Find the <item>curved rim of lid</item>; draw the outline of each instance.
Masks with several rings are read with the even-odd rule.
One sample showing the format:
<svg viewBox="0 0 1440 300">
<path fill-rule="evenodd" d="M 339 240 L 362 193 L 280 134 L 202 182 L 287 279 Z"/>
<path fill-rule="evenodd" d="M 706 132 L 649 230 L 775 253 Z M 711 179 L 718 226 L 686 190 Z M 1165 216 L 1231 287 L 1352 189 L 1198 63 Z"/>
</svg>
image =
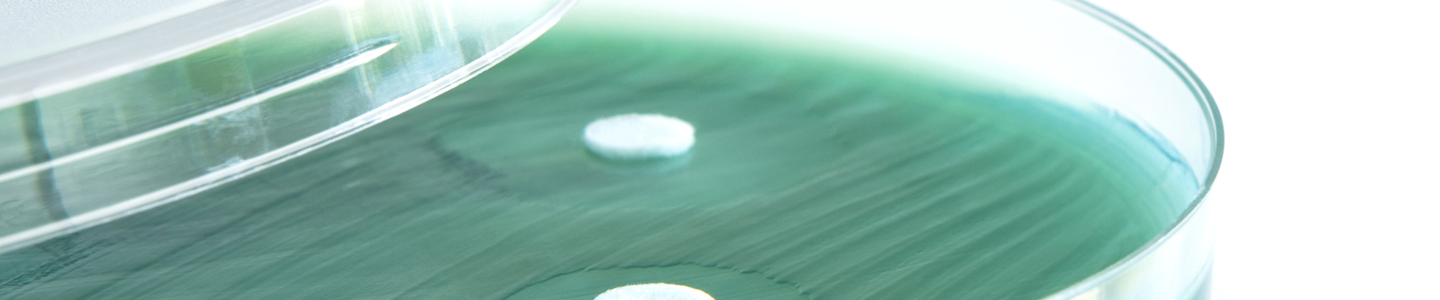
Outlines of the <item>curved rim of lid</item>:
<svg viewBox="0 0 1440 300">
<path fill-rule="evenodd" d="M 558 0 L 550 10 L 517 34 L 482 56 L 435 80 L 355 118 L 277 149 L 229 167 L 158 190 L 122 201 L 91 211 L 8 235 L 0 235 L 0 254 L 108 222 L 182 199 L 189 196 L 249 175 L 307 153 L 382 122 L 419 105 L 453 88 L 486 70 L 530 43 L 554 25 L 579 0 Z M 366 53 L 378 52 L 382 54 L 387 47 Z"/>
</svg>

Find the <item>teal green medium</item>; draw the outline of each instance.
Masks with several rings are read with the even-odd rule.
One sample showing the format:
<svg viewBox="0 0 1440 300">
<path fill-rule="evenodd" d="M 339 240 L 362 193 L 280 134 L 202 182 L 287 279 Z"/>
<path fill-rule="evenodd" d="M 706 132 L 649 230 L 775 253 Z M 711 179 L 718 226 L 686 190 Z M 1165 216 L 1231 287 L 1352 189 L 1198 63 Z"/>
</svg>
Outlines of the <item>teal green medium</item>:
<svg viewBox="0 0 1440 300">
<path fill-rule="evenodd" d="M 0 256 L 0 299 L 591 299 L 608 289 L 630 284 L 662 282 L 696 287 L 719 299 L 1038 299 L 1075 283 L 1131 254 L 1174 223 L 1197 190 L 1197 183 L 1166 142 L 1102 107 L 1068 104 L 885 64 L 883 59 L 854 60 L 809 49 L 706 37 L 616 32 L 562 24 L 513 57 L 437 99 L 364 132 L 243 179 L 166 206 Z M 697 128 L 691 153 L 677 158 L 637 162 L 609 162 L 585 151 L 581 129 L 595 119 L 626 113 L 657 113 L 684 119 Z"/>
</svg>

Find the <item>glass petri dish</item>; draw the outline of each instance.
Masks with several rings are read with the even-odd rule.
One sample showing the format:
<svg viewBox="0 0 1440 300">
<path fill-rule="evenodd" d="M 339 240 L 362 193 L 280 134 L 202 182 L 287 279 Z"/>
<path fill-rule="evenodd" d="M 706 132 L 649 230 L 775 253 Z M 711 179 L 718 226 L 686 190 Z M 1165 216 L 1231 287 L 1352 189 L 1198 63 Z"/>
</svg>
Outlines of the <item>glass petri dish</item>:
<svg viewBox="0 0 1440 300">
<path fill-rule="evenodd" d="M 60 218 L 31 224 L 67 224 L 53 234 L 27 239 L 1 254 L 0 298 L 215 298 L 336 298 L 591 299 L 618 287 L 665 282 L 707 292 L 715 298 L 806 299 L 920 298 L 955 299 L 1205 299 L 1211 256 L 1203 197 L 1217 172 L 1223 142 L 1218 112 L 1203 84 L 1174 55 L 1130 25 L 1082 1 L 1059 0 L 937 2 L 609 1 L 586 1 L 531 47 L 464 85 L 453 84 L 273 160 L 230 154 L 256 146 L 242 125 L 292 129 L 236 110 L 182 127 L 220 141 L 209 144 L 181 138 L 157 145 L 198 147 L 216 162 L 190 175 L 237 170 L 85 226 L 63 223 L 73 204 L 112 207 L 60 190 L 58 201 L 15 202 L 32 208 L 22 216 Z M 694 124 L 694 146 L 687 155 L 644 161 L 617 161 L 588 153 L 580 134 L 588 121 L 629 113 L 663 113 Z M 300 120 L 346 124 L 356 119 L 315 117 L 347 106 L 312 99 L 351 94 L 327 89 L 295 94 Z M 156 190 L 111 177 L 84 182 L 93 194 Z M 169 172 L 159 161 L 192 154 L 148 148 L 121 158 L 153 157 L 134 168 Z M 67 114 L 87 116 L 66 128 L 128 128 L 91 125 L 105 110 L 75 110 Z M 278 47 L 263 65 L 306 51 Z M 102 173 L 119 164 L 106 162 L 68 173 Z M 188 80 L 224 86 L 235 74 Z M 207 56 L 198 60 L 206 70 L 228 70 Z M 42 192 L 36 179 L 23 186 Z"/>
</svg>

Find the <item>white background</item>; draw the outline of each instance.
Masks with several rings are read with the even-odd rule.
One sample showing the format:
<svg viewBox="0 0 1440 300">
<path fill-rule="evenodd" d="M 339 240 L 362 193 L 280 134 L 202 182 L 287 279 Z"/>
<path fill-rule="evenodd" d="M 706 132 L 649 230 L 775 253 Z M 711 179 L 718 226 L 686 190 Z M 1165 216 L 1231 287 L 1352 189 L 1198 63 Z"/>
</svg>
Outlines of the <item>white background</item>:
<svg viewBox="0 0 1440 300">
<path fill-rule="evenodd" d="M 1219 104 L 1225 128 L 1225 154 L 1212 197 L 1217 212 L 1212 227 L 1218 235 L 1213 299 L 1440 299 L 1440 190 L 1440 72 L 1440 1 L 1424 0 L 1403 1 L 1143 0 L 1090 0 L 1149 33 L 1183 59 L 1208 86 Z"/>
</svg>

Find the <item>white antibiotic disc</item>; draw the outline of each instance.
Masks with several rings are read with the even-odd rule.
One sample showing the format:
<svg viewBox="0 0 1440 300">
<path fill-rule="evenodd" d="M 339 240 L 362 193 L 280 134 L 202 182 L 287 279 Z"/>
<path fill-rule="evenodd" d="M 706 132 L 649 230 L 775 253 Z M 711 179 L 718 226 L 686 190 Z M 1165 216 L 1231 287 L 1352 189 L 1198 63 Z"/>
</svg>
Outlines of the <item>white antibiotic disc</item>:
<svg viewBox="0 0 1440 300">
<path fill-rule="evenodd" d="M 686 286 L 663 283 L 650 283 L 646 284 L 629 285 L 615 288 L 606 291 L 597 296 L 594 300 L 714 300 L 711 296 L 700 290 Z"/>
<path fill-rule="evenodd" d="M 636 160 L 679 156 L 688 152 L 695 142 L 693 126 L 683 120 L 658 114 L 625 114 L 595 120 L 586 126 L 583 133 L 585 146 L 592 152 L 602 157 L 617 160 Z"/>
</svg>

